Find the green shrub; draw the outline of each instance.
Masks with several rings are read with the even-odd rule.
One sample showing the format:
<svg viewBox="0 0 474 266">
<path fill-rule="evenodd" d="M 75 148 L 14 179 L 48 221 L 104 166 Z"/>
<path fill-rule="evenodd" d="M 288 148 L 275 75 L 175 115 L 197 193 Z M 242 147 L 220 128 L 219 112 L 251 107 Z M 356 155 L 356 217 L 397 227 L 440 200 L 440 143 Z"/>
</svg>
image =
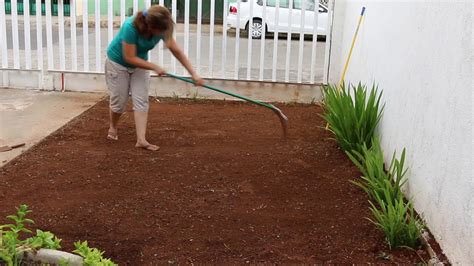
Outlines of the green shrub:
<svg viewBox="0 0 474 266">
<path fill-rule="evenodd" d="M 26 205 L 20 205 L 16 214 L 7 216 L 7 219 L 11 220 L 15 223 L 11 224 L 0 225 L 0 265 L 5 265 L 1 263 L 4 262 L 8 266 L 17 266 L 21 265 L 22 254 L 26 251 L 33 251 L 41 248 L 56 249 L 62 248 L 60 245 L 61 239 L 57 238 L 53 233 L 36 229 L 36 235 L 25 239 L 20 238 L 20 236 L 33 233 L 27 228 L 27 224 L 34 224 L 33 220 L 26 218 L 27 214 L 31 212 Z M 80 255 L 84 258 L 84 266 L 114 266 L 117 265 L 109 259 L 103 258 L 103 252 L 95 248 L 89 248 L 87 242 L 88 241 L 80 242 L 81 241 L 75 243 L 76 250 L 74 252 Z M 67 265 L 67 261 L 62 261 L 60 265 Z"/>
<path fill-rule="evenodd" d="M 375 219 L 369 219 L 383 231 L 391 248 L 405 246 L 414 248 L 418 245 L 418 241 L 420 237 L 420 231 L 424 225 L 415 215 L 414 208 L 411 200 L 405 201 L 402 191 L 402 187 L 406 181 L 405 175 L 407 171 L 404 166 L 406 151 L 404 148 L 399 160 L 394 152 L 388 172 L 384 170 L 384 159 L 379 138 L 375 137 L 369 150 L 366 145 L 362 145 L 362 153 L 355 151 L 351 153 L 347 152 L 349 157 L 360 170 L 362 172 L 361 181 L 350 181 L 362 188 L 369 196 L 371 205 L 370 209 Z"/>
<path fill-rule="evenodd" d="M 31 234 L 32 232 L 27 228 L 27 224 L 34 224 L 33 220 L 26 218 L 27 214 L 31 212 L 26 205 L 20 205 L 17 209 L 17 214 L 7 216 L 8 219 L 14 222 L 13 224 L 0 225 L 0 262 L 4 262 L 9 266 L 16 266 L 21 264 L 21 260 L 22 254 L 26 251 L 32 251 L 41 248 L 45 248 L 56 249 L 60 248 L 60 240 L 52 233 L 39 230 L 36 231 L 36 235 L 25 239 L 21 238 L 20 234 Z"/>
<path fill-rule="evenodd" d="M 370 202 L 371 206 L 370 209 L 374 217 L 374 220 L 369 219 L 383 231 L 385 235 L 390 248 L 402 247 L 406 246 L 412 248 L 416 248 L 419 244 L 421 230 L 424 226 L 422 222 L 416 217 L 411 199 L 406 203 L 402 194 L 399 194 L 397 198 L 391 199 L 388 197 L 384 198 L 386 199 L 378 198 L 374 201 L 378 204 L 374 204 L 371 200 Z"/>
<path fill-rule="evenodd" d="M 416 247 L 420 237 L 420 231 L 424 225 L 415 215 L 413 204 L 411 200 L 405 201 L 402 191 L 402 187 L 406 183 L 404 163 L 406 152 L 404 148 L 399 160 L 394 152 L 388 171 L 384 168 L 384 158 L 379 139 L 375 134 L 383 112 L 384 106 L 379 105 L 382 94 L 374 85 L 368 93 L 368 89 L 360 83 L 356 86 L 350 85 L 347 88 L 344 84 L 340 89 L 335 86 L 323 86 L 324 106 L 324 118 L 328 124 L 328 128 L 334 135 L 336 140 L 349 157 L 362 173 L 361 181 L 350 181 L 362 189 L 369 195 L 370 209 L 374 218 L 370 220 L 384 232 L 391 248 L 403 246 Z"/>
<path fill-rule="evenodd" d="M 104 252 L 96 248 L 90 248 L 88 245 L 87 240 L 83 242 L 79 241 L 74 243 L 75 248 L 76 248 L 73 252 L 83 257 L 84 259 L 84 265 L 87 266 L 114 266 L 118 264 L 113 263 L 110 259 L 104 258 L 103 259 L 103 254 Z"/>
<path fill-rule="evenodd" d="M 374 84 L 369 93 L 366 87 L 360 83 L 356 86 L 350 85 L 347 88 L 344 84 L 339 90 L 335 85 L 323 86 L 323 103 L 324 113 L 323 117 L 328 124 L 328 129 L 334 133 L 336 139 L 343 150 L 350 152 L 354 150 L 361 153 L 364 145 L 370 147 L 374 135 L 382 114 L 384 106 L 380 106 L 380 102 L 382 94 Z"/>
<path fill-rule="evenodd" d="M 29 245 L 34 249 L 44 248 L 57 250 L 61 248 L 60 244 L 61 240 L 57 238 L 54 234 L 50 232 L 44 231 L 38 229 L 37 231 L 36 229 L 36 236 L 28 238 L 25 242 Z"/>
<path fill-rule="evenodd" d="M 361 148 L 362 152 L 352 151 L 352 153 L 346 152 L 348 156 L 359 169 L 362 172 L 361 181 L 350 181 L 360 187 L 373 199 L 378 197 L 385 200 L 386 203 L 388 199 L 393 199 L 397 198 L 399 194 L 403 194 L 401 190 L 406 181 L 405 175 L 407 170 L 404 168 L 405 156 L 406 152 L 404 148 L 400 160 L 395 158 L 396 154 L 394 152 L 388 172 L 385 170 L 383 153 L 381 147 L 379 138 L 375 137 L 372 142 L 370 150 L 365 144 Z"/>
</svg>

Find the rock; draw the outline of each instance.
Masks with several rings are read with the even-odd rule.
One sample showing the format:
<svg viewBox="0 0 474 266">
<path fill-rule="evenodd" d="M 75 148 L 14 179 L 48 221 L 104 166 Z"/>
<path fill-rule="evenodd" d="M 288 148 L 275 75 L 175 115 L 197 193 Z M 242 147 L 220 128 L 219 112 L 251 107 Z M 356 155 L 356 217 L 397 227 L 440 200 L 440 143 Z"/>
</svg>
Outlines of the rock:
<svg viewBox="0 0 474 266">
<path fill-rule="evenodd" d="M 69 266 L 83 266 L 83 258 L 80 256 L 66 252 L 56 250 L 48 249 L 41 249 L 36 252 L 26 252 L 24 259 L 35 262 L 39 262 L 42 264 L 50 264 L 57 265 L 63 261 L 67 261 Z"/>
</svg>

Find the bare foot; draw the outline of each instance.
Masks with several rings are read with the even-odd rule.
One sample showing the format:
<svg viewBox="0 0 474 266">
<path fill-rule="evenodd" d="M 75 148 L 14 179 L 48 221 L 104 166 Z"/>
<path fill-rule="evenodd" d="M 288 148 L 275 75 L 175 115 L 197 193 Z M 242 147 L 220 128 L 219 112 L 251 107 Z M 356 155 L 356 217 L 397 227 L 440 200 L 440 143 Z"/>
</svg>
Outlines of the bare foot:
<svg viewBox="0 0 474 266">
<path fill-rule="evenodd" d="M 115 140 L 119 140 L 118 139 L 117 129 L 115 129 L 109 128 L 108 132 L 107 139 L 117 141 Z"/>
<path fill-rule="evenodd" d="M 152 151 L 156 151 L 160 149 L 160 147 L 156 145 L 151 144 L 147 142 L 142 142 L 138 143 L 138 141 L 135 146 L 135 147 L 140 148 L 141 148 Z"/>
</svg>

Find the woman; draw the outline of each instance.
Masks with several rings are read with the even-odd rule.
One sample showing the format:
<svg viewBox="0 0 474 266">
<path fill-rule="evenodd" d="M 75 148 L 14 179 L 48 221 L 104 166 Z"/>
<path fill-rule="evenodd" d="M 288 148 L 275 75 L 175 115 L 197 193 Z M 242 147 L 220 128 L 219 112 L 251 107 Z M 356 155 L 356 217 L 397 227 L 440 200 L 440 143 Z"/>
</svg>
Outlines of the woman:
<svg viewBox="0 0 474 266">
<path fill-rule="evenodd" d="M 189 61 L 172 36 L 174 24 L 169 10 L 161 6 L 155 5 L 135 16 L 129 18 L 125 21 L 117 35 L 110 44 L 107 50 L 107 59 L 105 65 L 106 81 L 110 96 L 110 127 L 106 138 L 118 141 L 117 124 L 121 115 L 125 110 L 130 92 L 132 97 L 137 138 L 136 147 L 156 151 L 159 147 L 150 143 L 146 139 L 146 132 L 149 103 L 148 93 L 150 78 L 149 69 L 160 75 L 165 75 L 165 70 L 153 63 L 147 61 L 149 51 L 155 47 L 159 41 L 164 40 L 166 46 L 188 71 L 197 85 L 202 85 L 204 81 L 192 67 Z"/>
</svg>

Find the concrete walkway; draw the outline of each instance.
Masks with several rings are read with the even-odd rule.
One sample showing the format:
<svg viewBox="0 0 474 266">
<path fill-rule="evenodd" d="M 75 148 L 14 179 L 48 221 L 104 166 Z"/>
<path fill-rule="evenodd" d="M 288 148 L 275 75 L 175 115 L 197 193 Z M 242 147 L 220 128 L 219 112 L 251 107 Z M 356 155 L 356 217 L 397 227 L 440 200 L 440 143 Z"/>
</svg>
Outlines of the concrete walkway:
<svg viewBox="0 0 474 266">
<path fill-rule="evenodd" d="M 11 89 L 0 89 L 0 146 L 9 145 L 9 146 L 24 142 L 26 145 L 20 148 L 5 152 L 0 152 L 0 166 L 2 166 L 34 145 L 69 121 L 83 112 L 100 100 L 105 95 L 96 93 L 52 92 Z"/>
</svg>

